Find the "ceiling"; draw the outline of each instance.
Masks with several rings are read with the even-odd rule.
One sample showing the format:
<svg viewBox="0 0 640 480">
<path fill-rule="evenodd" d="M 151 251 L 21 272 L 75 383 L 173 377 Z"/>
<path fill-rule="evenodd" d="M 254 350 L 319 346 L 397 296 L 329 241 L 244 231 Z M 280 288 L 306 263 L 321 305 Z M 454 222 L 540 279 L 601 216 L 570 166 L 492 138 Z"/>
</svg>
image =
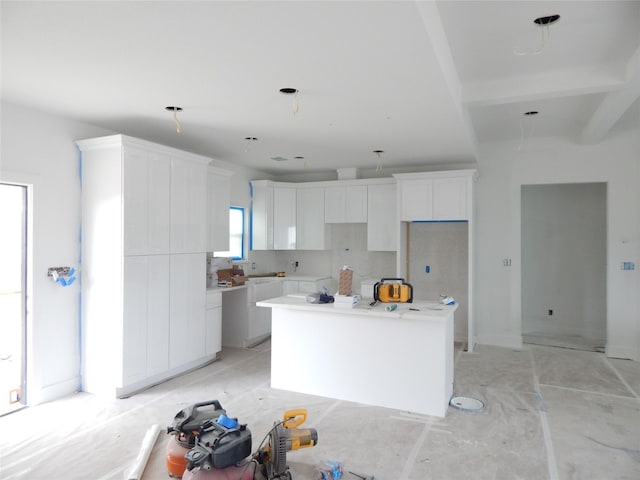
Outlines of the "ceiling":
<svg viewBox="0 0 640 480">
<path fill-rule="evenodd" d="M 343 167 L 396 169 L 475 165 L 478 147 L 485 142 L 508 141 L 522 144 L 534 136 L 562 136 L 575 143 L 597 143 L 617 129 L 640 129 L 640 1 L 440 1 L 279 1 L 34 2 L 1 0 L 1 31 L 2 100 L 274 174 L 335 171 Z M 534 18 L 559 14 L 561 20 L 546 27 L 535 24 Z M 179 106 L 180 134 L 168 106 Z M 297 95 L 284 95 L 278 90 L 285 87 L 298 89 Z"/>
</svg>

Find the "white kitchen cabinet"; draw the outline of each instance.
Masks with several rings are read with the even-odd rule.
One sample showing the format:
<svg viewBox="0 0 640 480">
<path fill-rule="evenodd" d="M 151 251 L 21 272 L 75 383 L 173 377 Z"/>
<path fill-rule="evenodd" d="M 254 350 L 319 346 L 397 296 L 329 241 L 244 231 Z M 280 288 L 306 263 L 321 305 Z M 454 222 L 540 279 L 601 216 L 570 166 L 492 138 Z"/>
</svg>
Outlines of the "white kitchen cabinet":
<svg viewBox="0 0 640 480">
<path fill-rule="evenodd" d="M 330 226 L 325 224 L 325 189 L 320 187 L 314 188 L 297 188 L 296 197 L 296 250 L 323 250 L 331 248 L 330 230 Z"/>
<path fill-rule="evenodd" d="M 261 180 L 261 181 L 251 181 L 252 200 L 251 207 L 251 250 L 273 250 L 274 240 L 273 224 L 274 202 L 274 189 L 271 181 Z"/>
<path fill-rule="evenodd" d="M 229 218 L 230 196 L 231 189 L 230 178 L 233 174 L 233 172 L 214 167 L 209 166 L 207 174 L 207 252 L 229 251 Z"/>
<path fill-rule="evenodd" d="M 454 171 L 402 174 L 393 174 L 398 182 L 398 196 L 400 216 L 400 221 L 427 221 L 466 220 L 470 218 L 469 203 L 471 184 L 474 172 L 469 170 Z"/>
<path fill-rule="evenodd" d="M 281 186 L 270 181 L 252 181 L 252 202 L 251 249 L 256 250 L 291 250 L 296 248 L 296 186 Z"/>
<path fill-rule="evenodd" d="M 206 254 L 200 253 L 198 254 L 180 254 L 171 256 L 170 307 L 170 326 L 169 365 L 171 369 L 188 364 L 205 356 L 206 312 Z"/>
<path fill-rule="evenodd" d="M 433 218 L 436 220 L 465 220 L 469 218 L 467 211 L 467 203 L 468 187 L 467 182 L 470 182 L 470 178 L 465 176 L 458 176 L 460 177 L 437 178 L 433 180 Z"/>
<path fill-rule="evenodd" d="M 336 186 L 325 187 L 325 223 L 367 223 L 367 185 L 342 185 Z"/>
<path fill-rule="evenodd" d="M 123 229 L 124 255 L 137 255 L 166 254 L 170 252 L 170 197 L 167 193 L 170 189 L 170 174 L 171 166 L 170 157 L 132 147 L 124 147 L 122 157 Z"/>
<path fill-rule="evenodd" d="M 256 302 L 274 298 L 281 296 L 282 292 L 281 287 L 281 281 L 277 279 L 254 284 L 249 283 L 248 287 L 248 324 L 247 337 L 243 345 L 247 347 L 254 345 L 266 339 L 271 334 L 271 313 L 270 309 L 266 309 L 256 306 Z"/>
<path fill-rule="evenodd" d="M 409 179 L 402 181 L 399 187 L 400 217 L 400 221 L 425 220 L 429 220 L 433 218 L 433 180 L 428 178 L 426 179 Z"/>
<path fill-rule="evenodd" d="M 397 233 L 396 224 L 397 220 L 396 201 L 396 185 L 392 183 L 386 183 L 384 184 L 373 184 L 368 186 L 368 211 L 367 234 L 367 249 L 370 251 L 396 251 L 397 247 Z"/>
<path fill-rule="evenodd" d="M 168 255 L 155 255 L 151 256 L 129 256 L 124 258 L 123 293 L 123 337 L 122 386 L 131 385 L 153 376 L 160 374 L 168 369 L 169 333 L 169 292 L 170 264 Z"/>
<path fill-rule="evenodd" d="M 273 248 L 276 250 L 292 250 L 296 249 L 296 187 L 287 187 L 275 186 L 273 190 Z"/>
<path fill-rule="evenodd" d="M 299 294 L 307 294 L 311 293 L 322 292 L 326 289 L 328 294 L 333 294 L 332 277 L 294 276 L 292 277 L 287 277 L 282 282 L 282 295 Z"/>
<path fill-rule="evenodd" d="M 191 253 L 206 252 L 207 228 L 207 166 L 205 162 L 195 160 L 173 157 L 171 163 L 171 253 Z"/>
<path fill-rule="evenodd" d="M 210 361 L 204 349 L 206 262 L 204 237 L 207 158 L 121 135 L 77 141 L 82 157 L 82 237 L 83 281 L 81 286 L 82 350 L 83 391 L 111 396 L 125 396 Z M 190 239 L 181 245 L 201 251 L 187 255 L 171 253 L 177 238 L 175 231 L 180 229 L 201 240 L 189 246 Z M 199 221 L 202 235 L 191 225 Z M 182 218 L 192 203 L 196 207 Z"/>
<path fill-rule="evenodd" d="M 205 354 L 215 356 L 222 348 L 222 294 L 220 290 L 208 290 L 206 293 L 206 316 L 205 339 Z"/>
</svg>

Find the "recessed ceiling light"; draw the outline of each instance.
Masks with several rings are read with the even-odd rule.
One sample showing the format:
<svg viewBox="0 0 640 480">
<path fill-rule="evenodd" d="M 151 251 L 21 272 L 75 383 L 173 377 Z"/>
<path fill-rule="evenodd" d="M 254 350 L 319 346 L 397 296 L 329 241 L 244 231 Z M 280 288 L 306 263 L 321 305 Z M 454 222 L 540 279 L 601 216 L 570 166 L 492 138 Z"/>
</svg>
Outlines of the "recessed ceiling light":
<svg viewBox="0 0 640 480">
<path fill-rule="evenodd" d="M 282 157 L 278 156 L 274 157 L 271 157 L 271 160 L 278 162 L 287 161 L 287 158 Z"/>
<path fill-rule="evenodd" d="M 290 95 L 297 93 L 298 91 L 297 89 L 289 87 L 285 87 L 287 88 L 282 88 L 278 91 L 283 94 Z"/>
<path fill-rule="evenodd" d="M 550 25 L 556 23 L 561 18 L 560 15 L 556 14 L 555 15 L 545 16 L 536 18 L 533 23 L 535 23 L 542 26 L 546 25 Z"/>
</svg>

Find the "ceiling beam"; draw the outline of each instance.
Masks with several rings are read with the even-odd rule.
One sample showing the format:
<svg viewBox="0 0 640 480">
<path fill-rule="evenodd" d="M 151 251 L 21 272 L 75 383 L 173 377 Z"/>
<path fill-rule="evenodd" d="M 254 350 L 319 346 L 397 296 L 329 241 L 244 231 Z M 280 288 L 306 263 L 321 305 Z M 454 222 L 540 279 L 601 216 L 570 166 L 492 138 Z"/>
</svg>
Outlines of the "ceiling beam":
<svg viewBox="0 0 640 480">
<path fill-rule="evenodd" d="M 439 11 L 436 2 L 427 2 L 416 0 L 416 6 L 421 16 L 427 35 L 431 41 L 431 45 L 436 56 L 439 66 L 448 88 L 460 119 L 464 127 L 466 136 L 473 152 L 474 157 L 477 161 L 478 155 L 477 147 L 478 143 L 468 109 L 462 102 L 462 86 L 458 75 Z"/>
<path fill-rule="evenodd" d="M 640 96 L 640 46 L 631 58 L 627 65 L 627 78 L 625 87 L 618 91 L 608 93 L 597 108 L 580 135 L 580 143 L 585 144 L 596 144 L 603 140 L 610 130 L 629 108 Z"/>
</svg>

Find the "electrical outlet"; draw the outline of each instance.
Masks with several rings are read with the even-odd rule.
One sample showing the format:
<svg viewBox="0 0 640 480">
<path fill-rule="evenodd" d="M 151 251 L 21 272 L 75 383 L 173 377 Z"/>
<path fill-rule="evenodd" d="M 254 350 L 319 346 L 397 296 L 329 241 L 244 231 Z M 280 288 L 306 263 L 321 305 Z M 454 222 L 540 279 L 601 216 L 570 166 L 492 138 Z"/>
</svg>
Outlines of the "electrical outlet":
<svg viewBox="0 0 640 480">
<path fill-rule="evenodd" d="M 548 309 L 548 316 L 553 316 L 553 311 L 552 309 Z"/>
<path fill-rule="evenodd" d="M 622 262 L 621 265 L 621 270 L 633 270 L 635 269 L 635 265 L 634 262 Z"/>
<path fill-rule="evenodd" d="M 510 258 L 507 258 L 503 259 L 503 266 L 508 267 L 512 266 L 511 265 L 511 260 Z"/>
</svg>

